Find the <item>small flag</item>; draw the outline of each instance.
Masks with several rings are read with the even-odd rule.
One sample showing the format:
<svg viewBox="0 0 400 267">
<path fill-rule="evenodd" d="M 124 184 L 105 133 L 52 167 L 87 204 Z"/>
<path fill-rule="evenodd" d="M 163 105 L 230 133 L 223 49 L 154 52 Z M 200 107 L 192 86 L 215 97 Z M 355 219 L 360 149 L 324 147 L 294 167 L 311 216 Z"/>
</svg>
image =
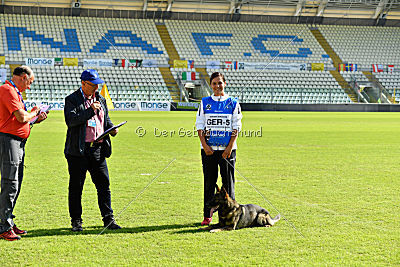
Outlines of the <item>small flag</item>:
<svg viewBox="0 0 400 267">
<path fill-rule="evenodd" d="M 225 69 L 232 69 L 232 61 L 225 61 Z"/>
<path fill-rule="evenodd" d="M 63 58 L 54 58 L 54 65 L 57 66 L 62 66 L 63 64 Z"/>
<path fill-rule="evenodd" d="M 357 64 L 345 64 L 345 69 L 346 71 L 350 71 L 354 72 L 352 71 L 357 71 Z"/>
<path fill-rule="evenodd" d="M 134 65 L 134 67 L 138 68 L 142 66 L 142 64 L 143 60 L 134 60 L 133 62 L 131 61 Z"/>
<path fill-rule="evenodd" d="M 114 61 L 114 66 L 118 66 L 119 60 L 120 59 L 113 59 Z"/>
<path fill-rule="evenodd" d="M 388 65 L 388 73 L 393 73 L 394 71 L 394 65 Z"/>
<path fill-rule="evenodd" d="M 339 71 L 345 71 L 346 70 L 345 65 L 346 64 L 339 64 L 338 68 L 339 66 Z"/>
<path fill-rule="evenodd" d="M 106 84 L 104 84 L 100 93 L 106 100 L 106 103 L 109 110 L 115 109 L 114 108 L 114 106 L 111 98 L 108 91 Z"/>
<path fill-rule="evenodd" d="M 196 73 L 194 72 L 182 72 L 182 80 L 191 81 L 196 80 Z"/>
<path fill-rule="evenodd" d="M 143 60 L 133 59 L 125 60 L 127 59 L 122 59 L 122 67 L 125 68 L 137 68 L 142 66 L 142 64 Z"/>
<path fill-rule="evenodd" d="M 191 69 L 194 68 L 194 60 L 188 60 L 187 63 L 187 68 Z"/>
<path fill-rule="evenodd" d="M 372 65 L 373 71 L 374 72 L 383 72 L 383 65 L 381 64 L 374 64 Z"/>
<path fill-rule="evenodd" d="M 234 61 L 233 64 L 233 69 L 237 70 L 238 68 L 238 61 Z"/>
</svg>

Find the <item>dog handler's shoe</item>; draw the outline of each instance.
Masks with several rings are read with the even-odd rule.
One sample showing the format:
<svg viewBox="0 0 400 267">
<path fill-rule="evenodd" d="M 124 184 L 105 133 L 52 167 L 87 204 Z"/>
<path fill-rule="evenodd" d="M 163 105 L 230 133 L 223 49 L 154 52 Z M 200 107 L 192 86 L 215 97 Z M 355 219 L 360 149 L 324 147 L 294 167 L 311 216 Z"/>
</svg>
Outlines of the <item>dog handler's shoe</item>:
<svg viewBox="0 0 400 267">
<path fill-rule="evenodd" d="M 14 223 L 12 230 L 13 228 L 14 233 L 17 235 L 27 235 L 27 231 L 19 229 Z"/>
<path fill-rule="evenodd" d="M 75 232 L 83 231 L 82 224 L 82 219 L 73 219 L 75 220 L 71 220 L 72 231 Z"/>
<path fill-rule="evenodd" d="M 122 228 L 118 225 L 118 223 L 117 225 L 113 216 L 105 216 L 107 217 L 103 218 L 104 226 L 105 227 L 108 229 L 113 230 L 117 230 Z"/>
<path fill-rule="evenodd" d="M 21 238 L 21 237 L 15 234 L 12 228 L 11 229 L 7 231 L 0 234 L 0 238 L 1 238 L 5 239 L 9 241 L 13 241 L 20 240 Z"/>
<path fill-rule="evenodd" d="M 212 217 L 206 218 L 208 217 L 204 217 L 204 219 L 201 223 L 202 226 L 207 225 L 209 225 L 212 221 Z"/>
</svg>

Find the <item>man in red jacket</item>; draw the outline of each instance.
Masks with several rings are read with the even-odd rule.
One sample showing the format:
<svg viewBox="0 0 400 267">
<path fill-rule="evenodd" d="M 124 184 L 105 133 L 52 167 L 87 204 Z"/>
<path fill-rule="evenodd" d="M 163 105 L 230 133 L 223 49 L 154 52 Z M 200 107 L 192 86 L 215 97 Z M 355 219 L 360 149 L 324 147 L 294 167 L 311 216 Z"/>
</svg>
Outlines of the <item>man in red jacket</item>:
<svg viewBox="0 0 400 267">
<path fill-rule="evenodd" d="M 40 113 L 39 107 L 34 107 L 29 114 L 26 109 L 21 93 L 28 89 L 34 80 L 34 75 L 32 70 L 26 66 L 22 66 L 15 69 L 11 80 L 6 81 L 4 85 L 0 86 L 0 160 L 1 182 L 0 205 L 0 237 L 9 241 L 19 240 L 21 235 L 27 234 L 26 231 L 18 229 L 13 220 L 15 217 L 13 214 L 14 207 L 20 192 L 23 175 L 23 171 L 25 152 L 25 145 L 30 133 L 30 121 L 35 117 L 39 115 L 37 123 L 47 118 L 46 112 Z"/>
</svg>

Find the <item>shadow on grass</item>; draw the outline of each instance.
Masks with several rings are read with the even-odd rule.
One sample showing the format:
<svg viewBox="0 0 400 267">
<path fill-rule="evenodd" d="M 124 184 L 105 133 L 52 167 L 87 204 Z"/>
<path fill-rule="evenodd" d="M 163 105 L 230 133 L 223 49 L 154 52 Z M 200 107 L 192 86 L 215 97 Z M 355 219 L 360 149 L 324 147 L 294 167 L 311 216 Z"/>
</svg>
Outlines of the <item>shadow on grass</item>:
<svg viewBox="0 0 400 267">
<path fill-rule="evenodd" d="M 187 228 L 190 227 L 196 227 L 196 229 L 192 229 L 185 231 L 179 231 L 179 233 L 191 233 L 200 232 L 197 230 L 201 223 L 189 223 L 187 224 L 175 224 L 169 225 L 149 226 L 145 226 L 128 228 L 124 228 L 117 230 L 105 230 L 102 234 L 110 234 L 133 233 L 140 233 L 166 230 Z M 75 235 L 97 235 L 103 230 L 103 226 L 87 226 L 89 227 L 84 227 L 82 232 L 72 232 L 70 228 L 45 229 L 40 229 L 32 230 L 28 231 L 28 235 L 24 236 L 24 238 L 32 238 L 46 236 L 52 236 Z"/>
<path fill-rule="evenodd" d="M 205 232 L 207 231 L 203 231 L 199 229 L 207 227 L 205 226 L 201 226 L 199 222 L 198 224 L 192 226 L 196 226 L 196 228 L 192 229 L 186 229 L 173 232 L 176 234 L 182 234 L 193 233 L 191 234 Z"/>
</svg>

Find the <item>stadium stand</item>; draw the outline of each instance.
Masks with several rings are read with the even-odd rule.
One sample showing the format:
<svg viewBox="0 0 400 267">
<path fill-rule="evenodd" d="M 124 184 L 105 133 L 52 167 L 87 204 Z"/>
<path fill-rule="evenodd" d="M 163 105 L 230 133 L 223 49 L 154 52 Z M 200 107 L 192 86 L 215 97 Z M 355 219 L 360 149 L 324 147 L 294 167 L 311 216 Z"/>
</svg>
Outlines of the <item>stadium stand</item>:
<svg viewBox="0 0 400 267">
<path fill-rule="evenodd" d="M 7 51 L 7 57 L 8 61 L 23 62 L 27 57 L 34 58 L 77 58 L 81 62 L 85 59 L 95 59 L 104 58 L 111 59 L 118 58 L 141 59 L 157 60 L 158 65 L 167 64 L 167 56 L 164 52 L 164 46 L 158 35 L 154 22 L 149 20 L 99 18 L 79 17 L 35 16 L 5 14 L 0 17 L 0 23 L 4 41 L 0 45 L 0 51 Z M 133 101 L 138 100 L 161 100 L 170 101 L 171 97 L 160 73 L 158 68 L 125 69 L 121 67 L 112 67 L 99 70 L 108 87 L 111 96 L 113 100 Z M 56 66 L 52 68 L 44 68 L 38 67 L 34 68 L 38 82 L 33 84 L 32 89 L 27 91 L 27 99 L 61 100 L 71 91 L 79 87 L 79 78 L 83 68 L 79 67 Z M 30 25 L 24 28 L 20 25 Z"/>
<path fill-rule="evenodd" d="M 319 44 L 315 39 L 306 25 L 295 24 L 253 23 L 242 22 L 238 23 L 230 22 L 201 21 L 177 21 L 169 20 L 165 22 L 172 39 L 179 54 L 182 59 L 195 60 L 196 64 L 205 65 L 207 60 L 244 60 L 252 62 L 265 62 L 278 55 L 276 62 L 284 62 L 331 63 L 326 59 L 326 54 Z M 268 41 L 268 49 L 264 45 Z M 292 40 L 294 41 L 289 45 L 287 44 Z"/>
<path fill-rule="evenodd" d="M 165 21 L 170 34 L 181 59 L 193 60 L 200 65 L 206 65 L 207 60 L 228 61 L 240 60 L 251 62 L 267 62 L 277 56 L 274 62 L 293 63 L 325 63 L 327 67 L 333 68 L 332 62 L 311 33 L 306 25 L 297 25 L 275 24 L 216 22 L 176 21 Z M 264 70 L 255 82 L 251 79 L 261 71 L 253 71 L 221 70 L 227 74 L 228 85 L 227 90 L 231 95 L 238 97 L 241 101 L 255 103 L 352 103 L 349 98 L 329 72 L 283 71 Z M 180 71 L 192 71 L 189 69 L 172 69 L 177 78 Z M 268 41 L 268 49 L 264 45 Z"/>
<path fill-rule="evenodd" d="M 386 73 L 380 72 L 382 73 L 377 73 L 376 76 L 381 83 L 387 90 L 391 95 L 395 95 L 395 99 L 398 104 L 400 101 L 400 73 Z"/>
<path fill-rule="evenodd" d="M 342 76 L 346 79 L 346 81 L 350 82 L 355 79 L 356 81 L 363 82 L 368 82 L 368 80 L 366 76 L 360 71 L 349 72 L 341 71 Z"/>
<path fill-rule="evenodd" d="M 372 64 L 391 64 L 400 65 L 400 46 L 398 45 L 400 42 L 400 29 L 397 27 L 382 27 L 360 26 L 348 26 L 326 25 L 318 25 L 319 29 L 342 60 L 345 62 L 357 64 L 359 68 L 371 68 Z"/>
<path fill-rule="evenodd" d="M 201 65 L 205 65 L 208 60 L 230 61 L 241 60 L 252 62 L 267 62 L 277 56 L 274 62 L 295 63 L 325 63 L 329 67 L 333 67 L 326 54 L 305 25 L 266 24 L 250 23 L 200 22 L 186 21 L 182 22 L 172 21 L 165 21 L 180 57 L 186 59 L 192 59 Z M 227 91 L 232 95 L 238 97 L 241 101 L 253 103 L 262 103 L 266 102 L 277 103 L 350 103 L 351 101 L 334 79 L 328 72 L 282 71 L 264 70 L 254 81 L 253 79 L 260 71 L 247 71 L 225 70 L 228 82 Z M 175 73 L 179 73 L 180 69 L 175 69 Z M 268 49 L 264 45 L 268 41 Z"/>
<path fill-rule="evenodd" d="M 205 66 L 208 60 L 223 62 L 219 71 L 226 74 L 228 82 L 227 92 L 244 102 L 255 103 L 351 103 L 350 99 L 329 71 L 315 71 L 303 70 L 291 71 L 266 69 L 261 72 L 257 70 L 222 69 L 224 61 L 267 62 L 276 57 L 275 63 L 325 63 L 325 69 L 334 69 L 332 61 L 311 32 L 307 25 L 299 24 L 199 21 L 165 20 L 165 25 L 180 60 L 194 60 L 196 68 L 169 68 L 175 79 L 180 79 L 185 71 L 196 72 L 196 79 L 204 78 L 197 66 Z M 108 67 L 98 67 L 100 74 L 105 81 L 112 99 L 116 101 L 158 100 L 171 101 L 170 81 L 166 82 L 165 74 L 157 67 L 125 68 L 121 66 L 122 59 L 156 60 L 159 66 L 170 66 L 170 59 L 156 24 L 153 20 L 140 19 L 48 16 L 5 14 L 0 16 L 3 42 L 0 42 L 0 54 L 5 54 L 8 62 L 23 62 L 26 57 L 35 58 L 77 58 L 81 65 L 83 60 L 98 59 L 119 59 L 118 66 Z M 372 64 L 400 64 L 399 47 L 399 29 L 392 27 L 374 27 L 318 25 L 325 38 L 343 61 L 358 64 L 358 68 L 370 68 Z M 66 95 L 79 86 L 79 77 L 84 67 L 78 66 L 33 67 L 38 80 L 26 94 L 27 99 L 62 100 Z M 393 80 L 399 78 L 394 74 L 383 73 L 376 76 L 391 94 L 400 85 Z M 363 72 L 340 72 L 348 83 L 355 77 L 358 81 L 368 80 Z M 214 70 L 208 69 L 208 75 Z"/>
<path fill-rule="evenodd" d="M 171 97 L 168 90 L 163 81 L 158 68 L 147 68 L 136 71 L 119 67 L 110 68 L 106 67 L 97 68 L 102 78 L 105 82 L 109 91 L 111 98 L 115 101 L 140 101 L 145 100 L 170 101 Z M 72 92 L 80 87 L 80 75 L 84 69 L 83 66 L 72 67 L 68 66 L 57 66 L 53 67 L 33 67 L 36 77 L 36 82 L 32 84 L 31 89 L 26 91 L 27 98 L 31 100 L 41 99 L 48 100 L 63 100 L 65 96 Z"/>
<path fill-rule="evenodd" d="M 5 47 L 9 54 L 9 60 L 13 61 L 24 60 L 25 57 L 76 57 L 80 60 L 94 58 L 121 58 L 125 57 L 131 59 L 139 58 L 144 59 L 156 59 L 162 64 L 167 64 L 167 55 L 163 52 L 165 49 L 152 20 L 100 18 L 86 17 L 35 16 L 9 14 L 5 14 L 0 17 L 1 27 L 5 29 L 2 36 L 6 40 Z M 4 44 L 0 44 L 1 50 Z"/>
<path fill-rule="evenodd" d="M 231 96 L 238 97 L 242 102 L 253 103 L 285 103 L 289 104 L 342 103 L 351 103 L 350 99 L 343 91 L 334 78 L 326 71 L 321 72 L 309 71 L 294 72 L 290 71 L 265 70 L 261 73 L 258 71 L 229 71 L 225 73 L 228 82 L 226 90 Z"/>
</svg>

